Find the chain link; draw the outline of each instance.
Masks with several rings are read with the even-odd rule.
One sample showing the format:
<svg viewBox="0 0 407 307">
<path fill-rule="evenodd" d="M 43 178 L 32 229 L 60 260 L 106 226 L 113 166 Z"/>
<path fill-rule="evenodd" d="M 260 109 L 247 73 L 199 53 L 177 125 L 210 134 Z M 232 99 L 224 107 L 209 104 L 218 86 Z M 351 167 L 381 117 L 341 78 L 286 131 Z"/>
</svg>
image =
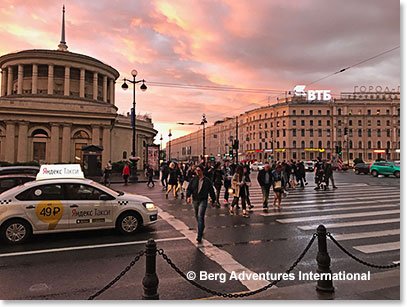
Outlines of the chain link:
<svg viewBox="0 0 407 307">
<path fill-rule="evenodd" d="M 220 297 L 229 298 L 239 298 L 251 296 L 257 294 L 266 290 L 277 284 L 277 283 L 281 281 L 281 278 L 271 282 L 267 285 L 259 289 L 252 291 L 243 293 L 235 294 L 221 292 L 213 290 L 201 285 L 193 280 L 189 280 L 185 274 L 179 269 L 165 253 L 163 249 L 158 249 L 157 253 L 162 256 L 171 267 L 183 278 L 191 284 L 200 289 L 206 292 Z M 290 267 L 285 273 L 287 274 L 291 272 L 298 264 L 303 258 L 306 254 L 314 242 L 317 235 L 315 232 L 304 250 L 297 259 Z"/>
<path fill-rule="evenodd" d="M 145 253 L 144 249 L 143 251 L 140 251 L 125 269 L 115 278 L 108 284 L 103 288 L 94 294 L 89 297 L 88 300 L 93 300 L 111 287 L 118 281 L 134 266 L 136 262 L 140 260 L 140 259 Z"/>
<path fill-rule="evenodd" d="M 346 254 L 358 262 L 364 265 L 375 268 L 382 269 L 388 269 L 398 267 L 400 266 L 400 263 L 389 265 L 380 265 L 372 264 L 358 258 L 345 249 L 342 245 L 340 245 L 338 241 L 333 237 L 331 233 L 327 232 L 327 236 Z"/>
</svg>

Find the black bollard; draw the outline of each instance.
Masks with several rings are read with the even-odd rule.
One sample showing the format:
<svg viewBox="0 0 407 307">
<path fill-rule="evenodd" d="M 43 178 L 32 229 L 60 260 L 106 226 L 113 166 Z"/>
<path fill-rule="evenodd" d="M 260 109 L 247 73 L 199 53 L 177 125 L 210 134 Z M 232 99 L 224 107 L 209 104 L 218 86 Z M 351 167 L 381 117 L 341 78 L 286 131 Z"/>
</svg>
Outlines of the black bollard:
<svg viewBox="0 0 407 307">
<path fill-rule="evenodd" d="M 321 274 L 322 273 L 327 273 L 332 277 L 332 273 L 330 269 L 330 264 L 331 260 L 327 250 L 326 229 L 324 225 L 319 225 L 317 229 L 318 239 L 318 251 L 316 259 L 318 264 L 317 273 Z M 332 279 L 327 280 L 318 280 L 316 288 L 318 291 L 329 292 L 334 292 L 334 289 Z"/>
<path fill-rule="evenodd" d="M 144 278 L 142 282 L 144 291 L 143 298 L 145 300 L 159 300 L 159 295 L 157 291 L 159 282 L 158 277 L 156 273 L 156 244 L 153 239 L 149 239 L 146 245 L 146 273 Z"/>
</svg>

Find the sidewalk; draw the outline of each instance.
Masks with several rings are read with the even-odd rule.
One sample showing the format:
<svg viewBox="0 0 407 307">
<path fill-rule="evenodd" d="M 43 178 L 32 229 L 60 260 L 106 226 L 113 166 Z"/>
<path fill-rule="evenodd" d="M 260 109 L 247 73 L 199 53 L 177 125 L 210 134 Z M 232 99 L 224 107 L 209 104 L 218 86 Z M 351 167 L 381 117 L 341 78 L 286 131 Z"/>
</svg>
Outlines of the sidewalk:
<svg viewBox="0 0 407 307">
<path fill-rule="evenodd" d="M 279 288 L 272 288 L 253 296 L 237 299 L 240 300 L 400 300 L 400 269 L 387 271 L 373 274 L 371 274 L 371 281 L 334 281 L 335 293 L 327 293 L 316 291 L 316 282 L 309 283 L 298 285 Z M 225 300 L 225 298 L 213 297 L 203 299 L 216 300 Z"/>
<path fill-rule="evenodd" d="M 110 178 L 111 184 L 119 184 L 124 182 L 122 175 L 118 173 L 113 173 Z M 138 179 L 137 183 L 145 183 L 147 182 L 147 178 L 145 177 L 144 172 L 138 172 L 137 175 L 138 175 Z M 87 176 L 86 178 L 94 181 L 99 183 L 103 183 L 103 179 L 102 176 Z M 155 183 L 159 182 L 159 178 L 154 177 L 154 179 L 153 179 Z M 129 181 L 129 185 L 135 184 L 130 182 Z"/>
</svg>

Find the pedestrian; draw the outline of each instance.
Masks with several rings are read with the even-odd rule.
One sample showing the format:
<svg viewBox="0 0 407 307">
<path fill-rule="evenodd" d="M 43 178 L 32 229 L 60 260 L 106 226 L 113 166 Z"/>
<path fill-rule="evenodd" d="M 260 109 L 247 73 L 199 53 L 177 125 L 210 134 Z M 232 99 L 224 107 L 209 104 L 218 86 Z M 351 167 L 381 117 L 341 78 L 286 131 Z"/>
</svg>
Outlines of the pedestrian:
<svg viewBox="0 0 407 307">
<path fill-rule="evenodd" d="M 204 176 L 211 180 L 212 180 L 213 174 L 213 170 L 214 170 L 212 166 L 210 161 L 208 161 L 207 160 L 206 165 L 204 169 Z"/>
<path fill-rule="evenodd" d="M 130 170 L 129 165 L 127 162 L 124 166 L 122 174 L 124 181 L 124 185 L 126 186 L 128 185 L 128 181 L 130 173 Z"/>
<path fill-rule="evenodd" d="M 223 169 L 224 177 L 224 186 L 225 190 L 224 195 L 224 203 L 225 205 L 229 205 L 229 190 L 231 187 L 231 182 L 233 173 L 229 165 L 229 161 L 225 161 Z"/>
<path fill-rule="evenodd" d="M 187 203 L 191 203 L 191 195 L 192 197 L 192 201 L 198 226 L 198 231 L 196 241 L 201 244 L 205 225 L 205 214 L 208 204 L 208 195 L 211 195 L 212 203 L 215 202 L 216 195 L 215 195 L 212 184 L 208 178 L 204 176 L 203 171 L 204 169 L 202 165 L 196 167 L 196 174 L 197 176 L 192 179 L 188 186 L 186 194 L 187 199 Z"/>
<path fill-rule="evenodd" d="M 325 168 L 326 180 L 327 180 L 326 183 L 328 187 L 329 185 L 329 180 L 331 180 L 332 185 L 333 189 L 337 189 L 337 186 L 335 186 L 333 175 L 332 161 L 330 158 L 327 163 Z"/>
<path fill-rule="evenodd" d="M 250 210 L 255 207 L 252 204 L 251 205 L 249 189 L 251 185 L 250 172 L 249 168 L 245 167 L 243 170 L 243 180 L 245 184 L 245 198 L 247 205 L 249 209 Z"/>
<path fill-rule="evenodd" d="M 268 210 L 268 205 L 270 188 L 272 184 L 272 176 L 270 171 L 270 167 L 268 162 L 266 162 L 264 167 L 263 169 L 259 171 L 257 178 L 259 184 L 261 188 L 263 197 L 263 210 L 266 211 Z"/>
<path fill-rule="evenodd" d="M 104 185 L 109 186 L 110 186 L 110 175 L 112 171 L 112 165 L 110 160 L 109 160 L 105 167 L 104 172 Z"/>
<path fill-rule="evenodd" d="M 314 174 L 315 186 L 314 190 L 319 190 L 324 175 L 324 171 L 323 162 L 322 162 L 320 157 L 317 157 L 317 162 L 315 165 L 315 172 Z"/>
<path fill-rule="evenodd" d="M 150 183 L 152 183 L 152 187 L 156 186 L 155 185 L 153 179 L 154 172 L 153 168 L 149 165 L 147 165 L 146 170 L 146 174 L 145 172 L 147 179 L 148 177 L 147 187 L 151 186 L 150 185 Z"/>
<path fill-rule="evenodd" d="M 281 165 L 277 165 L 275 170 L 273 170 L 272 174 L 272 178 L 273 190 L 275 194 L 274 196 L 273 203 L 273 208 L 277 207 L 276 206 L 276 200 L 278 205 L 278 209 L 281 209 L 281 198 L 284 191 L 285 184 L 284 179 L 285 181 L 283 174 L 282 167 Z"/>
<path fill-rule="evenodd" d="M 289 161 L 288 160 L 289 172 L 289 176 L 290 184 L 292 189 L 295 189 L 296 169 L 295 165 L 293 160 Z"/>
<path fill-rule="evenodd" d="M 176 164 L 177 174 L 177 181 L 176 196 L 177 199 L 178 195 L 178 191 L 181 191 L 181 199 L 184 199 L 183 184 L 184 180 L 183 171 L 181 164 L 182 163 L 178 163 Z"/>
<path fill-rule="evenodd" d="M 301 188 L 304 188 L 304 181 L 306 176 L 304 164 L 303 165 L 302 161 L 298 160 L 296 166 L 296 172 L 297 182 L 300 184 Z"/>
<path fill-rule="evenodd" d="M 233 209 L 235 205 L 238 209 L 238 204 L 239 198 L 241 198 L 242 208 L 242 216 L 246 218 L 250 217 L 249 216 L 246 211 L 246 189 L 244 179 L 243 170 L 243 166 L 239 165 L 238 165 L 232 178 L 231 186 L 232 186 L 234 198 L 230 207 L 229 210 L 230 215 L 234 215 Z"/>
<path fill-rule="evenodd" d="M 177 198 L 176 189 L 177 189 L 178 181 L 178 173 L 177 168 L 174 162 L 171 162 L 169 166 L 169 173 L 168 188 L 166 192 L 166 199 L 168 199 L 168 195 L 171 190 L 173 190 L 174 198 Z"/>
<path fill-rule="evenodd" d="M 166 191 L 168 188 L 168 182 L 169 168 L 167 164 L 168 163 L 163 162 L 161 169 L 161 183 L 163 187 L 163 191 Z"/>
<path fill-rule="evenodd" d="M 215 166 L 215 171 L 214 169 L 213 174 L 212 181 L 215 187 L 216 193 L 216 205 L 219 209 L 220 207 L 220 203 L 219 201 L 221 188 L 223 184 L 223 180 L 224 174 L 222 170 L 222 167 L 220 162 L 217 162 Z"/>
</svg>

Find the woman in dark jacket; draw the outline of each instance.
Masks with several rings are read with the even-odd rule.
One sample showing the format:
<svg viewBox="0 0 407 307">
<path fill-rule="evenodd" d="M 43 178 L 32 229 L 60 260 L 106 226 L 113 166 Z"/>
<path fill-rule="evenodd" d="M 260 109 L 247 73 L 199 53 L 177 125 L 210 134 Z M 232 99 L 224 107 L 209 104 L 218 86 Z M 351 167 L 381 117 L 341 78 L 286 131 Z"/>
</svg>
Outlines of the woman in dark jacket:
<svg viewBox="0 0 407 307">
<path fill-rule="evenodd" d="M 179 175 L 178 169 L 173 161 L 170 164 L 168 187 L 169 186 L 167 191 L 166 193 L 166 197 L 168 200 L 168 195 L 171 190 L 173 190 L 174 198 L 176 198 L 176 191 L 178 183 L 178 173 Z"/>
<path fill-rule="evenodd" d="M 247 168 L 243 168 L 243 178 L 245 190 L 245 199 L 247 203 L 249 209 L 251 209 L 254 207 L 251 203 L 249 196 L 250 196 L 249 192 L 249 188 L 251 185 L 250 173 Z"/>
<path fill-rule="evenodd" d="M 277 207 L 276 206 L 276 200 L 278 203 L 278 207 L 280 210 L 281 200 L 282 195 L 284 192 L 284 188 L 286 184 L 286 182 L 283 170 L 281 165 L 277 165 L 275 170 L 273 170 L 272 175 L 273 190 L 275 194 L 274 197 L 273 204 L 273 208 Z"/>
<path fill-rule="evenodd" d="M 220 191 L 223 184 L 223 178 L 224 174 L 221 167 L 221 163 L 219 162 L 215 165 L 215 169 L 213 172 L 212 181 L 215 187 L 216 193 L 216 207 L 220 208 L 220 204 L 219 199 L 220 195 Z"/>
<path fill-rule="evenodd" d="M 236 204 L 237 207 L 238 203 L 240 197 L 242 200 L 242 210 L 243 208 L 242 215 L 243 217 L 248 218 L 249 216 L 247 212 L 246 211 L 246 189 L 244 179 L 243 171 L 243 167 L 240 165 L 238 165 L 234 174 L 232 178 L 232 184 L 233 194 L 234 198 L 230 207 L 229 210 L 230 215 L 234 215 L 233 209 Z"/>
</svg>

